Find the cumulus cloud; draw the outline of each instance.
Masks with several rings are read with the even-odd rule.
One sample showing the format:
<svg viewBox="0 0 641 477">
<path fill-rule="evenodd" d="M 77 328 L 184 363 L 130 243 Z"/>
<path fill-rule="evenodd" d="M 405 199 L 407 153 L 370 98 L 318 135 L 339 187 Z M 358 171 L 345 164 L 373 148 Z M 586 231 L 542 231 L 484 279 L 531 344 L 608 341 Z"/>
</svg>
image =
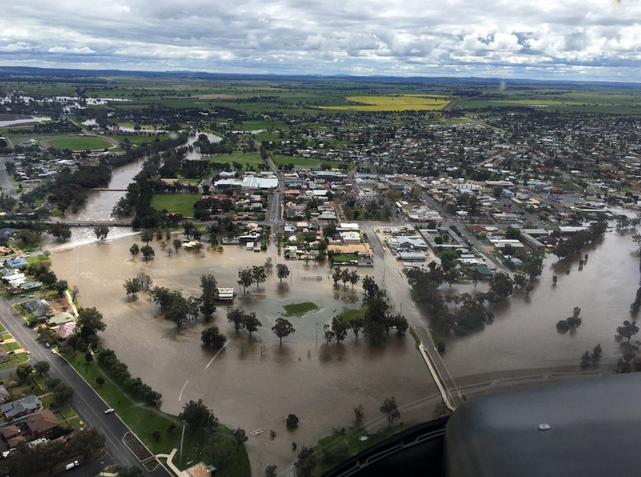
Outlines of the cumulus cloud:
<svg viewBox="0 0 641 477">
<path fill-rule="evenodd" d="M 209 0 L 116 0 L 94 3 L 87 9 L 85 0 L 59 0 L 52 2 L 22 0 L 6 5 L 0 20 L 0 64 L 37 64 L 70 67 L 82 65 L 98 68 L 144 69 L 160 70 L 177 69 L 224 72 L 259 72 L 286 73 L 516 76 L 520 77 L 637 80 L 641 77 L 641 3 L 594 0 L 550 0 L 543 2 L 520 0 L 433 0 L 238 0 L 234 2 L 213 2 Z"/>
</svg>

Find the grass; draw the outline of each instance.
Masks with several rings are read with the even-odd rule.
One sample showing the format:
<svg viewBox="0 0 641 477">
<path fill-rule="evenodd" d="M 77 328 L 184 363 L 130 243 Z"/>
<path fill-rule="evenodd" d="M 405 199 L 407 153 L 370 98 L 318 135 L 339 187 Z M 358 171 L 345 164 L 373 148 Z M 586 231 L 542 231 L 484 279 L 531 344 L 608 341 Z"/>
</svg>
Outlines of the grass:
<svg viewBox="0 0 641 477">
<path fill-rule="evenodd" d="M 201 198 L 201 194 L 197 193 L 178 193 L 174 194 L 153 194 L 151 202 L 151 207 L 157 210 L 161 210 L 165 209 L 171 213 L 179 213 L 186 217 L 192 217 L 194 212 L 193 206 Z"/>
<path fill-rule="evenodd" d="M 356 96 L 346 97 L 347 100 L 357 104 L 342 106 L 320 106 L 321 109 L 328 109 L 348 111 L 408 111 L 431 110 L 441 110 L 450 102 L 446 97 L 438 95 L 391 95 L 389 96 Z"/>
<path fill-rule="evenodd" d="M 74 138 L 66 138 L 50 139 L 47 141 L 52 147 L 60 149 L 69 149 L 73 151 L 92 150 L 101 150 L 112 146 L 111 144 L 97 137 L 76 137 Z"/>
<path fill-rule="evenodd" d="M 327 161 L 323 161 L 319 159 L 311 159 L 299 157 L 291 156 L 275 155 L 271 157 L 275 165 L 286 165 L 293 164 L 294 166 L 311 167 L 317 167 L 324 163 L 330 164 L 332 168 L 338 167 L 338 163 L 334 162 Z"/>
<path fill-rule="evenodd" d="M 17 354 L 11 355 L 9 361 L 8 361 L 4 363 L 0 364 L 0 369 L 16 366 L 25 362 L 29 359 L 29 356 L 25 353 L 21 353 Z"/>
<path fill-rule="evenodd" d="M 238 153 L 233 153 L 233 154 L 210 157 L 206 158 L 209 162 L 219 164 L 229 164 L 232 169 L 235 169 L 233 165 L 234 162 L 243 166 L 238 170 L 242 169 L 246 170 L 250 168 L 257 169 L 260 164 L 265 164 L 259 154 L 251 153 L 246 154 Z"/>
<path fill-rule="evenodd" d="M 139 145 L 148 143 L 155 140 L 156 138 L 152 136 L 123 135 L 109 135 L 109 137 L 122 143 L 126 139 L 128 139 L 130 144 L 135 145 Z M 165 138 L 167 136 L 161 136 L 161 140 Z"/>
<path fill-rule="evenodd" d="M 13 351 L 22 347 L 20 345 L 18 342 L 11 342 L 9 343 L 3 343 L 2 346 L 6 351 Z"/>
<path fill-rule="evenodd" d="M 363 428 L 334 429 L 332 434 L 321 439 L 313 448 L 317 463 L 315 475 L 321 475 L 343 462 L 348 458 L 361 452 L 381 442 L 390 437 L 397 432 L 404 429 L 397 426 L 389 426 L 370 436 Z M 369 438 L 363 442 L 358 439 L 362 436 L 368 436 Z"/>
<path fill-rule="evenodd" d="M 351 324 L 354 320 L 359 319 L 363 319 L 367 309 L 365 305 L 360 308 L 356 309 L 352 309 L 344 308 L 342 313 L 338 316 L 346 321 Z"/>
<path fill-rule="evenodd" d="M 409 331 L 413 338 L 414 338 L 415 344 L 416 349 L 419 349 L 421 343 L 419 338 L 413 328 L 410 328 Z"/>
<path fill-rule="evenodd" d="M 316 310 L 320 308 L 319 306 L 312 302 L 303 302 L 301 303 L 296 303 L 282 306 L 286 310 L 285 316 L 301 316 L 312 311 Z"/>
<path fill-rule="evenodd" d="M 203 450 L 208 444 L 210 436 L 207 432 L 201 430 L 194 433 L 186 429 L 183 445 L 182 460 L 178 451 L 173 462 L 180 468 L 186 468 L 197 463 L 202 461 L 206 464 L 213 464 L 217 467 L 219 472 L 235 477 L 243 477 L 251 475 L 248 455 L 245 446 L 236 449 L 235 455 L 228 465 L 221 466 L 212 461 L 211 456 Z M 218 442 L 225 440 L 230 440 L 234 442 L 230 430 L 219 424 L 215 430 L 214 441 L 214 448 Z M 219 434 L 225 434 L 230 436 L 228 437 Z"/>
<path fill-rule="evenodd" d="M 333 262 L 345 262 L 354 261 L 358 259 L 358 256 L 355 254 L 337 254 L 332 257 Z"/>
</svg>

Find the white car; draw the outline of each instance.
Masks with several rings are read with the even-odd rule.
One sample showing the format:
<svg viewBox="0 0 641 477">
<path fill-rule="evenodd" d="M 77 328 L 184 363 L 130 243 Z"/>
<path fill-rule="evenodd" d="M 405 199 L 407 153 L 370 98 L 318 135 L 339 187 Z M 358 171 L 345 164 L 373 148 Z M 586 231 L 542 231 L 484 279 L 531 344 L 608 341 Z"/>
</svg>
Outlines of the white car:
<svg viewBox="0 0 641 477">
<path fill-rule="evenodd" d="M 105 409 L 104 414 L 109 414 L 114 412 L 115 410 L 112 408 L 110 408 L 106 410 Z"/>
<path fill-rule="evenodd" d="M 54 349 L 51 350 L 52 354 L 56 355 L 57 353 L 58 352 Z"/>
</svg>

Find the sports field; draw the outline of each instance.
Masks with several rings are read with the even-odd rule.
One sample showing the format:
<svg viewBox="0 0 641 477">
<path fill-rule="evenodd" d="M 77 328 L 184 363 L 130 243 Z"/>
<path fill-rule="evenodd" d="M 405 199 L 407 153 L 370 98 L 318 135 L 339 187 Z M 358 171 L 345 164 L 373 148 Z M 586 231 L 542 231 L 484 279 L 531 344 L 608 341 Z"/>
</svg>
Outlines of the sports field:
<svg viewBox="0 0 641 477">
<path fill-rule="evenodd" d="M 92 150 L 99 150 L 111 147 L 113 145 L 97 137 L 67 137 L 63 138 L 48 139 L 47 141 L 51 147 L 59 149 L 68 149 L 73 151 Z"/>
<path fill-rule="evenodd" d="M 449 102 L 446 96 L 436 95 L 413 95 L 360 96 L 356 96 L 346 97 L 347 100 L 357 104 L 345 106 L 321 106 L 318 108 L 325 109 L 355 111 L 408 111 L 431 110 L 442 110 Z"/>
<path fill-rule="evenodd" d="M 151 207 L 159 211 L 165 209 L 170 213 L 179 213 L 186 217 L 192 217 L 194 212 L 193 205 L 201 198 L 201 194 L 195 193 L 176 193 L 174 194 L 153 194 L 151 202 Z"/>
</svg>

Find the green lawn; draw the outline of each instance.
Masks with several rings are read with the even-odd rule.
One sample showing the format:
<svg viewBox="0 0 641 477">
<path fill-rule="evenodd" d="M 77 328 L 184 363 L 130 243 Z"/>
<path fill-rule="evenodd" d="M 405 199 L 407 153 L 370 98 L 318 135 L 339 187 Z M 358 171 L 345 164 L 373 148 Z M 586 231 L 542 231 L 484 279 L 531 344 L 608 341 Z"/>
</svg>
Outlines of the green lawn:
<svg viewBox="0 0 641 477">
<path fill-rule="evenodd" d="M 321 439 L 313 449 L 317 462 L 315 475 L 321 475 L 344 461 L 348 458 L 359 453 L 372 446 L 379 443 L 392 436 L 392 435 L 405 429 L 396 425 L 387 427 L 372 435 L 360 428 L 349 428 L 342 433 L 335 428 L 331 435 Z M 368 436 L 368 440 L 362 441 L 358 439 L 362 436 Z"/>
<path fill-rule="evenodd" d="M 194 212 L 193 205 L 201 198 L 201 194 L 197 193 L 178 193 L 174 194 L 153 194 L 151 202 L 151 206 L 157 210 L 161 210 L 165 209 L 171 213 L 179 213 L 186 217 L 192 217 Z"/>
<path fill-rule="evenodd" d="M 101 150 L 112 146 L 111 144 L 98 137 L 79 137 L 72 138 L 66 138 L 50 139 L 47 141 L 52 147 L 60 149 L 69 149 L 73 151 L 80 151 L 88 149 L 91 150 Z"/>
<path fill-rule="evenodd" d="M 286 310 L 285 316 L 301 316 L 312 311 L 316 310 L 320 308 L 319 306 L 312 302 L 301 302 L 303 303 L 298 303 L 286 305 L 282 306 Z"/>
<path fill-rule="evenodd" d="M 29 356 L 25 353 L 21 353 L 17 354 L 11 355 L 9 361 L 4 363 L 0 364 L 0 369 L 3 368 L 7 368 L 12 367 L 25 362 L 29 359 Z"/>
<path fill-rule="evenodd" d="M 322 161 L 318 159 L 311 159 L 299 157 L 291 156 L 274 155 L 272 158 L 273 162 L 277 165 L 287 165 L 292 164 L 295 166 L 303 166 L 312 167 L 319 166 L 324 163 L 330 164 L 332 168 L 338 167 L 338 163 L 327 161 Z"/>
<path fill-rule="evenodd" d="M 2 346 L 6 351 L 13 351 L 20 348 L 21 347 L 19 343 L 17 342 L 12 342 L 10 343 L 3 343 Z"/>
<path fill-rule="evenodd" d="M 362 319 L 364 318 L 367 307 L 363 306 L 357 309 L 352 309 L 344 308 L 342 313 L 338 316 L 350 323 L 354 320 L 359 318 Z"/>
<path fill-rule="evenodd" d="M 258 153 L 249 153 L 245 154 L 239 153 L 234 153 L 229 155 L 223 155 L 211 157 L 207 157 L 207 160 L 213 163 L 222 164 L 228 163 L 232 169 L 236 169 L 233 164 L 235 162 L 242 165 L 242 169 L 246 170 L 249 166 L 257 169 L 260 164 L 265 164 Z"/>
</svg>

